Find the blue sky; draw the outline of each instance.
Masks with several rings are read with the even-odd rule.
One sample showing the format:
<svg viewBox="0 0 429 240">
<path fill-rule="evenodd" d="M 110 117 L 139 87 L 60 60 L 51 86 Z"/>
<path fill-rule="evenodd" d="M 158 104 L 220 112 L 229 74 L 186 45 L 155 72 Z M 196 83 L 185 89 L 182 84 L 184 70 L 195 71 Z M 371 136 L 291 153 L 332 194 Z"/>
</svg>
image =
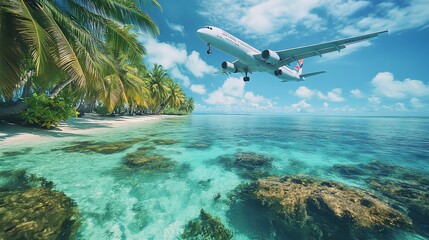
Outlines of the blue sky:
<svg viewBox="0 0 429 240">
<path fill-rule="evenodd" d="M 196 112 L 219 112 L 234 113 L 257 112 L 266 113 L 356 115 L 429 115 L 429 63 L 429 0 L 391 1 L 321 0 L 290 1 L 286 0 L 245 0 L 241 1 L 219 0 L 176 0 L 172 1 L 160 0 L 162 11 L 154 7 L 144 7 L 159 26 L 161 34 L 155 38 L 142 35 L 141 39 L 147 49 L 148 54 L 145 58 L 145 62 L 149 67 L 154 63 L 159 63 L 169 70 L 170 76 L 182 85 L 187 95 L 194 97 L 197 104 Z M 222 61 L 235 61 L 233 57 L 215 49 L 211 55 L 206 55 L 207 45 L 196 36 L 196 29 L 206 25 L 210 25 L 220 27 L 253 46 L 261 51 L 265 49 L 278 50 L 338 39 L 380 30 L 391 29 L 390 34 L 384 34 L 370 41 L 352 45 L 338 53 L 333 53 L 306 59 L 303 72 L 326 70 L 325 74 L 315 76 L 304 81 L 283 83 L 278 79 L 266 73 L 254 73 L 250 75 L 251 81 L 245 84 L 240 73 L 228 76 L 211 74 L 219 69 Z"/>
</svg>

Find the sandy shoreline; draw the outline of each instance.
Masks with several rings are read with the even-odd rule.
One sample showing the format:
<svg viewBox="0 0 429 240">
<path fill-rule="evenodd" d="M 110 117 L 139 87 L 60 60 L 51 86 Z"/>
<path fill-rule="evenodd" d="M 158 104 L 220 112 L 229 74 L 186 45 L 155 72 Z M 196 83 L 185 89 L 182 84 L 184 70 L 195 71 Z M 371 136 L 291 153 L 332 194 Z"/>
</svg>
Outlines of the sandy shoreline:
<svg viewBox="0 0 429 240">
<path fill-rule="evenodd" d="M 89 114 L 81 118 L 73 118 L 65 122 L 59 124 L 58 128 L 51 130 L 47 130 L 21 126 L 13 124 L 3 123 L 0 122 L 0 142 L 1 146 L 5 146 L 25 143 L 45 141 L 49 138 L 54 139 L 59 135 L 76 134 L 83 134 L 104 129 L 118 128 L 132 125 L 141 124 L 158 121 L 162 119 L 178 117 L 179 116 L 163 115 L 128 116 L 108 117 Z"/>
</svg>

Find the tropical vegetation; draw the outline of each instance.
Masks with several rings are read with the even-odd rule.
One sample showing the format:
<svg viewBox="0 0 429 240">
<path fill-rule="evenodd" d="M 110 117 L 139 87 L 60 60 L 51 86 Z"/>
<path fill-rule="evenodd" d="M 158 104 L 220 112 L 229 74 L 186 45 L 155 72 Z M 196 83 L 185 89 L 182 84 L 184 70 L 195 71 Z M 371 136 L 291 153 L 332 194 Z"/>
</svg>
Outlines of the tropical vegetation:
<svg viewBox="0 0 429 240">
<path fill-rule="evenodd" d="M 187 98 L 178 84 L 173 81 L 163 67 L 155 64 L 149 71 L 143 63 L 144 47 L 138 40 L 137 33 L 143 33 L 155 35 L 159 34 L 159 29 L 153 20 L 142 9 L 155 6 L 161 8 L 157 0 L 9 0 L 0 2 L 0 118 L 16 116 L 31 123 L 35 113 L 34 101 L 47 102 L 46 98 L 52 99 L 54 103 L 62 102 L 76 108 L 80 113 L 97 110 L 101 113 L 110 114 L 159 114 L 166 111 L 182 113 L 190 113 L 193 109 L 193 99 Z M 53 126 L 57 123 L 44 124 Z M 64 102 L 65 97 L 71 101 Z M 38 115 L 45 113 L 36 111 Z"/>
</svg>

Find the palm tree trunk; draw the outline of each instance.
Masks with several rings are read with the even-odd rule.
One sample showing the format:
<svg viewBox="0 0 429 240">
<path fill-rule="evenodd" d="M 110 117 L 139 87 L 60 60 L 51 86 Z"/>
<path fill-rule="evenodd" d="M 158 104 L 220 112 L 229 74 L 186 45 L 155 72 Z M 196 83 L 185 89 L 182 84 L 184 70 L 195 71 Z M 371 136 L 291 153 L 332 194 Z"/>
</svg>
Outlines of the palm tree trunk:
<svg viewBox="0 0 429 240">
<path fill-rule="evenodd" d="M 55 86 L 51 92 L 50 98 L 54 98 L 59 94 L 62 89 L 63 89 L 73 81 L 73 79 L 69 79 L 69 80 L 64 81 Z"/>
</svg>

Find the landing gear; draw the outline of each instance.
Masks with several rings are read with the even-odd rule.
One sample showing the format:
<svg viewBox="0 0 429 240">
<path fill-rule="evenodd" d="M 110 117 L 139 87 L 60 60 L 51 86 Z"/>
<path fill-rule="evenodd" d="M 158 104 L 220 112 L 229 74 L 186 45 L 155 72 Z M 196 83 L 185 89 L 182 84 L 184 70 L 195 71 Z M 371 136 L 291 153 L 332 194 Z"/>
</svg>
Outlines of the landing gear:
<svg viewBox="0 0 429 240">
<path fill-rule="evenodd" d="M 211 49 L 211 45 L 209 42 L 207 45 L 208 47 L 207 54 L 211 54 L 212 53 Z"/>
<path fill-rule="evenodd" d="M 243 81 L 246 82 L 250 81 L 250 77 L 246 76 L 249 74 L 247 73 L 249 72 L 245 71 L 245 77 L 243 77 Z"/>
</svg>

